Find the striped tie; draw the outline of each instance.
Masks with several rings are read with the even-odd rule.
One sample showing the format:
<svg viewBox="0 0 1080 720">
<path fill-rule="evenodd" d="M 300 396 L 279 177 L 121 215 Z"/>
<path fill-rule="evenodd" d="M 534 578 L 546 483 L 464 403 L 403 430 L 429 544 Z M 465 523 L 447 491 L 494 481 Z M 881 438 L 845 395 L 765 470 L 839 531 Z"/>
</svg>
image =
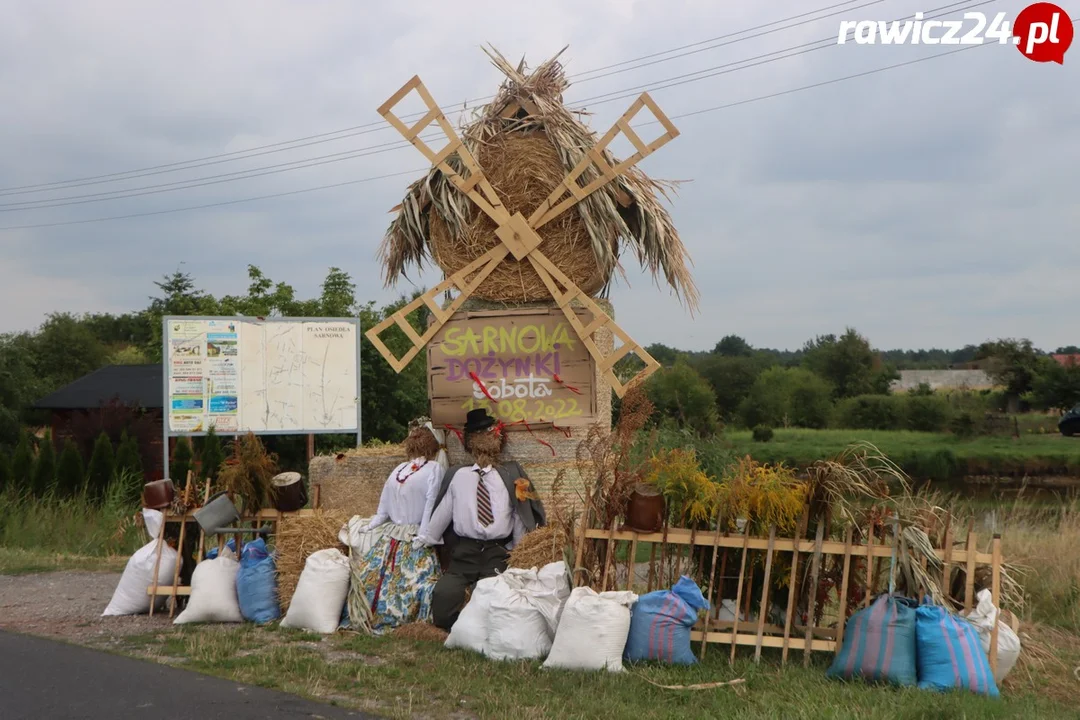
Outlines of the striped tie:
<svg viewBox="0 0 1080 720">
<path fill-rule="evenodd" d="M 491 525 L 494 519 L 492 511 L 489 492 L 484 482 L 482 470 L 476 470 L 478 475 L 477 498 L 477 505 L 478 519 L 482 527 L 487 527 Z"/>
</svg>

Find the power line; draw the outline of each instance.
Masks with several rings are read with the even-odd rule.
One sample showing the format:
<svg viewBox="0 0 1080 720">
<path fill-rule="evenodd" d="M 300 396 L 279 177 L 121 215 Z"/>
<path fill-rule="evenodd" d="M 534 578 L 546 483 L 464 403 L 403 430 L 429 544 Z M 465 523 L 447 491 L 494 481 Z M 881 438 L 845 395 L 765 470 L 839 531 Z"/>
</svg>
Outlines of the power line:
<svg viewBox="0 0 1080 720">
<path fill-rule="evenodd" d="M 120 181 L 161 174 L 175 172 L 305 147 L 387 130 L 388 126 L 381 120 L 338 130 L 254 147 L 244 150 L 212 155 L 185 161 L 180 161 L 113 173 L 32 185 L 0 188 L 0 196 L 31 194 Z M 720 40 L 839 7 L 849 5 L 860 0 L 846 1 L 733 33 L 729 33 L 688 45 L 635 58 L 570 76 L 571 79 L 587 74 L 625 65 Z M 769 31 L 774 32 L 793 28 L 831 16 L 827 15 Z M 494 95 L 459 102 L 449 107 L 490 100 Z M 402 120 L 423 116 L 424 111 L 403 115 Z M 860 7 L 884 1 L 873 0 Z M 666 59 L 674 59 L 691 53 L 685 53 Z"/>
<path fill-rule="evenodd" d="M 411 143 L 401 140 L 315 157 L 239 171 L 135 188 L 46 199 L 0 204 L 0 212 L 46 209 L 129 198 L 195 188 L 330 164 L 405 148 Z M 596 96 L 579 102 L 595 106 L 636 96 L 640 90 L 658 91 L 758 66 L 835 46 L 835 35 L 823 39 L 708 68 Z M 989 4 L 996 0 L 985 0 L 970 6 L 971 0 L 930 9 L 927 13 L 942 12 L 938 15 L 927 14 L 927 20 L 948 14 L 947 8 L 953 8 L 957 5 L 968 5 L 967 9 Z M 434 132 L 421 137 L 425 142 L 442 138 L 442 134 Z"/>
<path fill-rule="evenodd" d="M 431 168 L 420 168 L 407 171 L 285 192 L 195 206 L 143 213 L 68 221 L 0 227 L 0 231 L 33 229 L 101 222 L 189 211 L 243 203 L 288 196 L 368 182 L 396 176 L 418 174 Z M 863 77 L 990 45 L 971 45 L 845 76 L 725 104 L 670 116 L 672 120 L 686 118 L 783 96 Z M 1080 17 L 1073 20 L 1080 23 Z"/>
</svg>

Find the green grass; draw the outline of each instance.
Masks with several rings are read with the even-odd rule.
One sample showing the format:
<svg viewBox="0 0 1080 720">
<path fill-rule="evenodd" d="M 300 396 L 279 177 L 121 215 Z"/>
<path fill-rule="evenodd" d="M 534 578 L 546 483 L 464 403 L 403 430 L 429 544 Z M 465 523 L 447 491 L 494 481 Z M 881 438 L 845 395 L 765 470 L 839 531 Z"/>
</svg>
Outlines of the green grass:
<svg viewBox="0 0 1080 720">
<path fill-rule="evenodd" d="M 127 561 L 127 556 L 89 556 L 22 548 L 0 547 L 0 575 L 17 575 L 68 570 L 121 572 Z"/>
<path fill-rule="evenodd" d="M 722 439 L 736 455 L 748 454 L 761 462 L 781 462 L 800 467 L 836 454 L 854 442 L 863 441 L 873 444 L 914 478 L 941 480 L 969 476 L 1080 475 L 1080 440 L 1049 434 L 1022 434 L 1017 438 L 1006 436 L 981 436 L 966 440 L 944 433 L 923 433 L 906 431 L 834 430 L 778 429 L 772 441 L 765 443 L 754 442 L 749 431 L 726 432 Z"/>
<path fill-rule="evenodd" d="M 818 652 L 809 668 L 803 668 L 800 654 L 783 670 L 772 653 L 765 653 L 759 666 L 744 656 L 729 666 L 727 647 L 709 646 L 704 663 L 691 667 L 648 665 L 632 667 L 622 674 L 542 670 L 538 662 L 495 662 L 469 652 L 447 650 L 436 643 L 345 634 L 312 640 L 310 635 L 247 626 L 233 629 L 188 627 L 179 631 L 125 639 L 121 651 L 179 664 L 189 669 L 293 693 L 394 718 L 461 716 L 500 719 L 628 717 L 643 720 L 681 720 L 685 718 L 871 718 L 977 717 L 981 718 L 1080 717 L 1075 704 L 1069 701 L 1071 689 L 1018 683 L 996 701 L 965 693 L 942 694 L 827 680 L 823 674 L 832 657 Z M 745 685 L 701 690 L 667 690 L 649 684 L 646 679 L 664 685 L 685 685 L 745 678 Z"/>
</svg>

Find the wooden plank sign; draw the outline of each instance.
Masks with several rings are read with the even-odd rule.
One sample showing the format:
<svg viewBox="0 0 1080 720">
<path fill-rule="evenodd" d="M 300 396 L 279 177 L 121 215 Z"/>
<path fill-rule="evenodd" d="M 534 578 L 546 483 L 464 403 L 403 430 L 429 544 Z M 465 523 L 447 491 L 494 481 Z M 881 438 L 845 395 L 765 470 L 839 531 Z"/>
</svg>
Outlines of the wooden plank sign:
<svg viewBox="0 0 1080 720">
<path fill-rule="evenodd" d="M 594 423 L 596 412 L 596 374 L 595 361 L 561 311 L 555 307 L 506 311 L 456 312 L 428 344 L 428 383 L 432 420 L 435 425 L 461 426 L 469 409 L 483 407 L 498 420 L 512 427 L 551 424 L 561 427 L 585 426 Z M 578 309 L 578 319 L 586 326 L 593 318 L 586 309 Z"/>
</svg>

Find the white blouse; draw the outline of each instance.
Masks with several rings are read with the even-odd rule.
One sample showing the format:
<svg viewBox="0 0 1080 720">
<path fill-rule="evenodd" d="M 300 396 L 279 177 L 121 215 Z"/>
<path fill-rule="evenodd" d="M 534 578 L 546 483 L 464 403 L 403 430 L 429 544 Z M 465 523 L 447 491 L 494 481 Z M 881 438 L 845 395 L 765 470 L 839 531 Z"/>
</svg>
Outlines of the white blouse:
<svg viewBox="0 0 1080 720">
<path fill-rule="evenodd" d="M 443 476 L 443 470 L 438 462 L 419 458 L 399 464 L 391 473 L 384 486 L 377 511 L 369 522 L 368 529 L 373 529 L 387 522 L 402 525 L 420 525 L 419 533 L 423 533 L 430 518 Z M 415 472 L 411 466 L 419 466 Z"/>
</svg>

